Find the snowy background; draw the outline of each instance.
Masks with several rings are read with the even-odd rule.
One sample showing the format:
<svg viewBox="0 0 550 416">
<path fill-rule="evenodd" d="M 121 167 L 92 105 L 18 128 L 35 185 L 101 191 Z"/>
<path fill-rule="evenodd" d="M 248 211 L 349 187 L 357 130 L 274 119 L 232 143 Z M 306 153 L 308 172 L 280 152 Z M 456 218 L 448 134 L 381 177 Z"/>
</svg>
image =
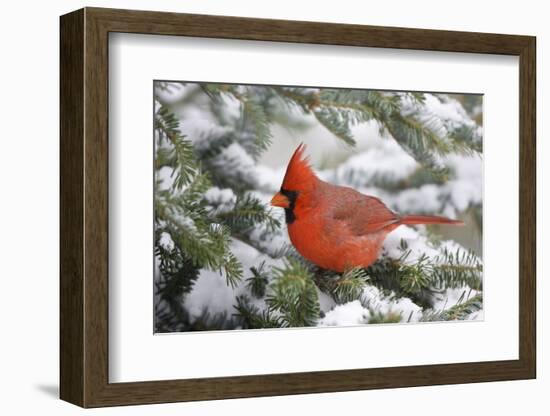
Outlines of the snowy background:
<svg viewBox="0 0 550 416">
<path fill-rule="evenodd" d="M 216 218 L 235 209 L 239 196 L 244 193 L 258 199 L 267 207 L 272 196 L 279 190 L 289 158 L 300 142 L 306 143 L 312 166 L 320 178 L 333 184 L 350 186 L 363 193 L 379 197 L 393 210 L 402 214 L 434 214 L 465 220 L 466 227 L 418 226 L 400 226 L 386 238 L 383 255 L 385 259 L 401 260 L 412 266 L 428 259 L 437 263 L 444 253 L 467 253 L 481 264 L 482 252 L 482 227 L 483 161 L 481 152 L 449 152 L 435 155 L 435 162 L 449 173 L 443 178 L 434 175 L 405 147 L 384 130 L 376 119 L 350 123 L 350 128 L 355 144 L 347 144 L 310 114 L 265 94 L 265 87 L 235 86 L 236 90 L 252 91 L 268 109 L 269 145 L 257 155 L 246 146 L 247 140 L 254 140 L 254 129 L 248 128 L 243 102 L 230 94 L 220 94 L 197 83 L 155 82 L 156 109 L 167 107 L 178 121 L 180 134 L 190 142 L 198 159 L 204 159 L 201 168 L 212 173 L 214 180 L 203 193 L 202 203 L 208 216 Z M 185 317 L 186 324 L 158 330 L 162 332 L 196 330 L 245 328 L 236 307 L 238 298 L 246 298 L 247 305 L 260 314 L 270 309 L 266 299 L 277 275 L 265 273 L 266 293 L 261 296 L 252 296 L 250 281 L 256 270 L 267 271 L 285 267 L 285 257 L 291 249 L 282 210 L 270 210 L 269 214 L 281 222 L 281 226 L 273 228 L 261 222 L 247 230 L 247 239 L 231 237 L 229 243 L 230 250 L 242 267 L 242 278 L 231 286 L 223 272 L 210 267 L 201 267 L 187 289 L 169 302 L 157 293 L 155 308 L 157 321 L 174 309 L 175 301 L 180 315 Z M 315 326 L 356 325 L 374 323 L 433 321 L 453 319 L 475 320 L 484 318 L 481 306 L 456 316 L 444 313 L 481 294 L 482 283 L 433 287 L 427 303 L 419 304 L 412 299 L 377 285 L 367 276 L 358 299 L 343 302 L 317 287 L 319 317 L 315 322 Z M 405 93 L 386 93 L 399 96 L 401 112 L 425 123 L 433 133 L 443 138 L 455 130 L 469 128 L 480 143 L 482 135 L 482 95 L 423 94 L 422 105 Z M 165 166 L 156 169 L 157 191 L 173 192 L 177 168 Z M 156 243 L 161 249 L 171 251 L 176 244 L 172 234 L 160 229 Z M 194 229 L 193 219 L 183 213 L 177 218 L 188 229 Z M 159 267 L 161 260 L 157 250 L 155 281 L 162 283 L 163 277 Z M 223 143 L 212 157 L 209 150 L 219 143 Z M 155 139 L 157 151 L 164 146 L 157 135 Z M 220 180 L 215 178 L 223 169 L 229 173 Z"/>
</svg>

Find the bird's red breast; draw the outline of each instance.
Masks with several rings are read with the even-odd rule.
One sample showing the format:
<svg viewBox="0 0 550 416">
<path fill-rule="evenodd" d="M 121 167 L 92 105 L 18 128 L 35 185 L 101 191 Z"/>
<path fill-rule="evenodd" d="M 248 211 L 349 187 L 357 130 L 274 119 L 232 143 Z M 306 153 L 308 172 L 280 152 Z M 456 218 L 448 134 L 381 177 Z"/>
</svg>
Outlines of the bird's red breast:
<svg viewBox="0 0 550 416">
<path fill-rule="evenodd" d="M 435 216 L 400 216 L 388 208 L 380 199 L 360 193 L 351 188 L 333 185 L 318 179 L 304 156 L 305 146 L 301 144 L 293 155 L 288 165 L 281 189 L 272 199 L 272 205 L 285 208 L 288 231 L 291 242 L 301 255 L 320 267 L 340 272 L 356 267 L 367 267 L 376 261 L 380 254 L 384 240 L 389 233 L 401 224 L 433 224 L 437 223 L 462 224 L 462 222 Z"/>
</svg>

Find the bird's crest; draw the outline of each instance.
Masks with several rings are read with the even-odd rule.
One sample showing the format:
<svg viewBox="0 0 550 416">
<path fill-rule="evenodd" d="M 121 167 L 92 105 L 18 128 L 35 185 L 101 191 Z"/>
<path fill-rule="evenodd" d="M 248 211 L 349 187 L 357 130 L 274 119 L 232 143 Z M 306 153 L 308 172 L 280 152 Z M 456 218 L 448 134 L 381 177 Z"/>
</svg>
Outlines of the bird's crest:
<svg viewBox="0 0 550 416">
<path fill-rule="evenodd" d="M 309 158 L 304 156 L 306 147 L 302 142 L 295 151 L 288 164 L 286 172 L 281 189 L 292 191 L 305 191 L 310 190 L 317 180 L 317 178 L 309 163 Z"/>
</svg>

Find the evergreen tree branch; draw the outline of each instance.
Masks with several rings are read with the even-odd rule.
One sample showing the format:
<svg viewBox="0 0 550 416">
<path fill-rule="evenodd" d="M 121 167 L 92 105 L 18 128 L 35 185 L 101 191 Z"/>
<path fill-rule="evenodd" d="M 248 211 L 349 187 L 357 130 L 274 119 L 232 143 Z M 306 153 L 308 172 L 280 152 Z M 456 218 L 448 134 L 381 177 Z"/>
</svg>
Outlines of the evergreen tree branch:
<svg viewBox="0 0 550 416">
<path fill-rule="evenodd" d="M 245 122 L 250 120 L 254 127 L 255 139 L 255 144 L 252 148 L 254 157 L 256 158 L 263 152 L 268 149 L 271 143 L 272 135 L 270 128 L 270 124 L 271 122 L 263 107 L 249 98 L 243 102 L 242 108 L 245 119 Z"/>
<path fill-rule="evenodd" d="M 247 281 L 246 285 L 249 290 L 253 296 L 259 299 L 264 297 L 266 293 L 267 288 L 269 281 L 269 274 L 266 269 L 265 261 L 262 261 L 258 267 L 251 267 L 250 270 L 253 276 L 245 280 Z"/>
<path fill-rule="evenodd" d="M 273 217 L 271 210 L 266 207 L 259 199 L 250 194 L 246 194 L 242 196 L 238 196 L 234 207 L 231 211 L 219 213 L 215 216 L 219 221 L 231 228 L 234 233 L 242 233 L 251 228 L 260 224 L 265 224 L 271 232 L 281 227 L 280 221 Z"/>
<path fill-rule="evenodd" d="M 272 139 L 271 126 L 282 118 L 281 114 L 298 116 L 307 123 L 318 123 L 348 145 L 355 146 L 354 127 L 363 123 L 375 122 L 421 165 L 409 178 L 386 183 L 384 177 L 373 177 L 368 184 L 394 192 L 426 184 L 444 185 L 452 173 L 443 167 L 441 156 L 452 154 L 474 154 L 482 151 L 480 131 L 475 125 L 453 119 L 448 122 L 431 114 L 430 109 L 439 109 L 439 103 L 434 103 L 432 94 L 315 88 L 268 87 L 221 84 L 196 84 L 182 99 L 182 105 L 193 105 L 198 98 L 212 114 L 212 129 L 190 140 L 181 133 L 179 120 L 160 97 L 171 89 L 171 83 L 160 85 L 155 116 L 156 170 L 155 217 L 156 232 L 155 251 L 159 271 L 156 283 L 155 325 L 158 331 L 230 328 L 290 327 L 316 325 L 321 314 L 317 289 L 327 293 L 338 305 L 360 299 L 368 282 L 379 288 L 384 295 L 408 298 L 425 309 L 425 319 L 463 319 L 482 303 L 470 299 L 445 311 L 427 312 L 433 306 L 434 295 L 450 288 L 468 287 L 480 293 L 482 289 L 482 263 L 472 252 L 443 250 L 437 258 L 419 254 L 412 262 L 411 251 L 404 247 L 401 258 L 395 259 L 384 256 L 368 269 L 354 269 L 342 274 L 321 270 L 298 255 L 292 247 L 280 251 L 289 258 L 283 267 L 271 269 L 263 262 L 251 267 L 244 285 L 252 298 L 244 295 L 236 298 L 235 315 L 205 313 L 200 317 L 191 319 L 183 305 L 184 296 L 191 291 L 201 268 L 218 271 L 225 276 L 228 285 L 234 287 L 243 275 L 242 265 L 231 249 L 232 242 L 237 239 L 258 250 L 262 259 L 280 258 L 271 252 L 277 247 L 281 224 L 251 191 L 258 187 L 254 171 L 259 155 L 269 147 Z M 398 322 L 404 318 L 397 312 L 370 309 L 369 323 Z M 230 188 L 233 198 L 225 207 L 205 199 L 205 192 L 214 186 L 219 187 L 222 195 Z M 173 244 L 169 247 L 160 241 L 165 232 Z M 266 242 L 259 232 L 276 237 Z M 172 178 L 167 180 L 166 169 L 171 169 Z"/>
<path fill-rule="evenodd" d="M 283 268 L 274 268 L 274 280 L 270 287 L 270 294 L 265 298 L 271 312 L 276 312 L 280 314 L 282 326 L 291 327 L 314 326 L 319 318 L 320 313 L 320 309 L 318 301 L 318 296 L 315 284 L 309 271 L 298 262 L 292 259 L 287 259 L 287 265 Z"/>
<path fill-rule="evenodd" d="M 368 324 L 380 324 L 397 323 L 401 322 L 402 318 L 401 314 L 394 311 L 390 311 L 385 313 L 379 310 L 369 309 L 370 315 L 368 322 Z"/>
<path fill-rule="evenodd" d="M 241 322 L 241 326 L 245 329 L 279 328 L 284 325 L 278 317 L 274 316 L 273 312 L 268 309 L 260 311 L 259 308 L 251 304 L 249 298 L 245 295 L 240 295 L 236 297 L 237 304 L 233 306 L 237 312 L 234 316 L 238 318 Z"/>
<path fill-rule="evenodd" d="M 412 263 L 407 260 L 411 253 L 407 248 L 403 240 L 402 245 L 403 254 L 398 260 L 387 257 L 382 257 L 367 269 L 370 282 L 388 293 L 395 293 L 397 297 L 409 297 L 416 303 L 430 308 L 433 301 L 433 294 L 449 288 L 458 288 L 466 286 L 478 291 L 482 291 L 482 263 L 474 253 L 462 250 L 458 250 L 454 252 L 444 249 L 441 255 L 431 258 L 424 254 Z"/>
<path fill-rule="evenodd" d="M 361 298 L 363 290 L 369 279 L 366 270 L 362 268 L 353 268 L 341 274 L 317 268 L 313 273 L 313 278 L 318 288 L 325 293 L 331 296 L 337 304 L 344 304 Z"/>
<path fill-rule="evenodd" d="M 423 315 L 420 321 L 440 321 L 459 320 L 463 320 L 472 314 L 483 309 L 483 298 L 481 293 L 480 293 L 463 302 L 459 302 L 455 305 L 445 310 L 439 311 L 428 310 Z"/>
<path fill-rule="evenodd" d="M 159 135 L 160 140 L 158 144 L 159 148 L 155 159 L 160 160 L 160 165 L 170 165 L 175 168 L 173 175 L 175 174 L 174 186 L 177 191 L 189 183 L 195 175 L 197 170 L 193 148 L 191 142 L 184 138 L 179 131 L 179 120 L 165 107 L 161 106 L 156 113 L 155 122 L 155 127 Z M 163 138 L 169 140 L 172 145 L 171 149 L 161 148 Z"/>
<path fill-rule="evenodd" d="M 158 189 L 155 193 L 155 220 L 160 229 L 168 233 L 172 238 L 193 262 L 196 267 L 206 267 L 212 270 L 223 271 L 229 285 L 235 286 L 242 276 L 242 268 L 239 261 L 230 251 L 230 233 L 228 228 L 224 225 L 209 221 L 202 195 L 211 187 L 211 183 L 207 175 L 200 172 L 197 165 L 192 163 L 191 158 L 194 153 L 191 143 L 185 143 L 179 131 L 179 123 L 169 111 L 162 107 L 156 113 L 156 127 L 160 137 L 164 136 L 169 138 L 176 155 L 177 165 L 175 169 L 178 173 L 172 189 L 180 189 L 179 193 Z M 187 172 L 182 168 L 182 164 L 191 167 Z M 180 145 L 184 145 L 182 149 L 177 150 Z"/>
</svg>

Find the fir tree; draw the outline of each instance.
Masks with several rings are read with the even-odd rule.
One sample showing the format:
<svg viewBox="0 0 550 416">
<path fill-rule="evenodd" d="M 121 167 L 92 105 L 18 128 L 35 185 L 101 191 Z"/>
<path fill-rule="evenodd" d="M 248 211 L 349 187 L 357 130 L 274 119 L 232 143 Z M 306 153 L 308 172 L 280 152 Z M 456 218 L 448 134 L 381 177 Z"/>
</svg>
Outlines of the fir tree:
<svg viewBox="0 0 550 416">
<path fill-rule="evenodd" d="M 331 183 L 378 190 L 398 212 L 415 211 L 414 201 L 424 198 L 429 189 L 434 203 L 422 205 L 426 213 L 446 213 L 472 216 L 481 227 L 481 200 L 473 197 L 465 201 L 457 199 L 451 185 L 458 175 L 445 161 L 447 157 L 481 155 L 482 148 L 480 118 L 473 115 L 475 100 L 465 101 L 469 114 L 455 96 L 375 91 L 195 83 L 155 82 L 154 138 L 155 142 L 155 323 L 157 332 L 242 328 L 269 328 L 319 325 L 334 307 L 359 301 L 367 313 L 364 323 L 383 323 L 413 320 L 412 310 L 407 316 L 395 306 L 405 298 L 418 308 L 414 314 L 414 320 L 469 319 L 482 309 L 482 264 L 478 255 L 459 246 L 438 241 L 437 227 L 410 229 L 417 237 L 412 248 L 405 239 L 400 240 L 367 269 L 353 269 L 341 274 L 321 269 L 300 257 L 288 242 L 283 218 L 268 207 L 263 195 L 271 192 L 258 173 L 258 162 L 274 140 L 273 127 L 277 124 L 294 131 L 315 124 L 321 126 L 345 145 L 354 148 L 358 140 L 355 134 L 356 126 L 375 123 L 385 141 L 398 154 L 411 156 L 410 169 L 397 177 L 389 171 L 353 165 L 352 160 L 321 172 Z M 193 291 L 202 275 L 212 279 L 219 275 L 233 296 L 232 308 L 223 312 L 211 312 L 206 304 L 199 314 L 189 308 Z M 437 309 L 448 290 L 463 291 L 460 299 L 448 308 Z M 432 111 L 443 106 L 447 112 Z"/>
</svg>

